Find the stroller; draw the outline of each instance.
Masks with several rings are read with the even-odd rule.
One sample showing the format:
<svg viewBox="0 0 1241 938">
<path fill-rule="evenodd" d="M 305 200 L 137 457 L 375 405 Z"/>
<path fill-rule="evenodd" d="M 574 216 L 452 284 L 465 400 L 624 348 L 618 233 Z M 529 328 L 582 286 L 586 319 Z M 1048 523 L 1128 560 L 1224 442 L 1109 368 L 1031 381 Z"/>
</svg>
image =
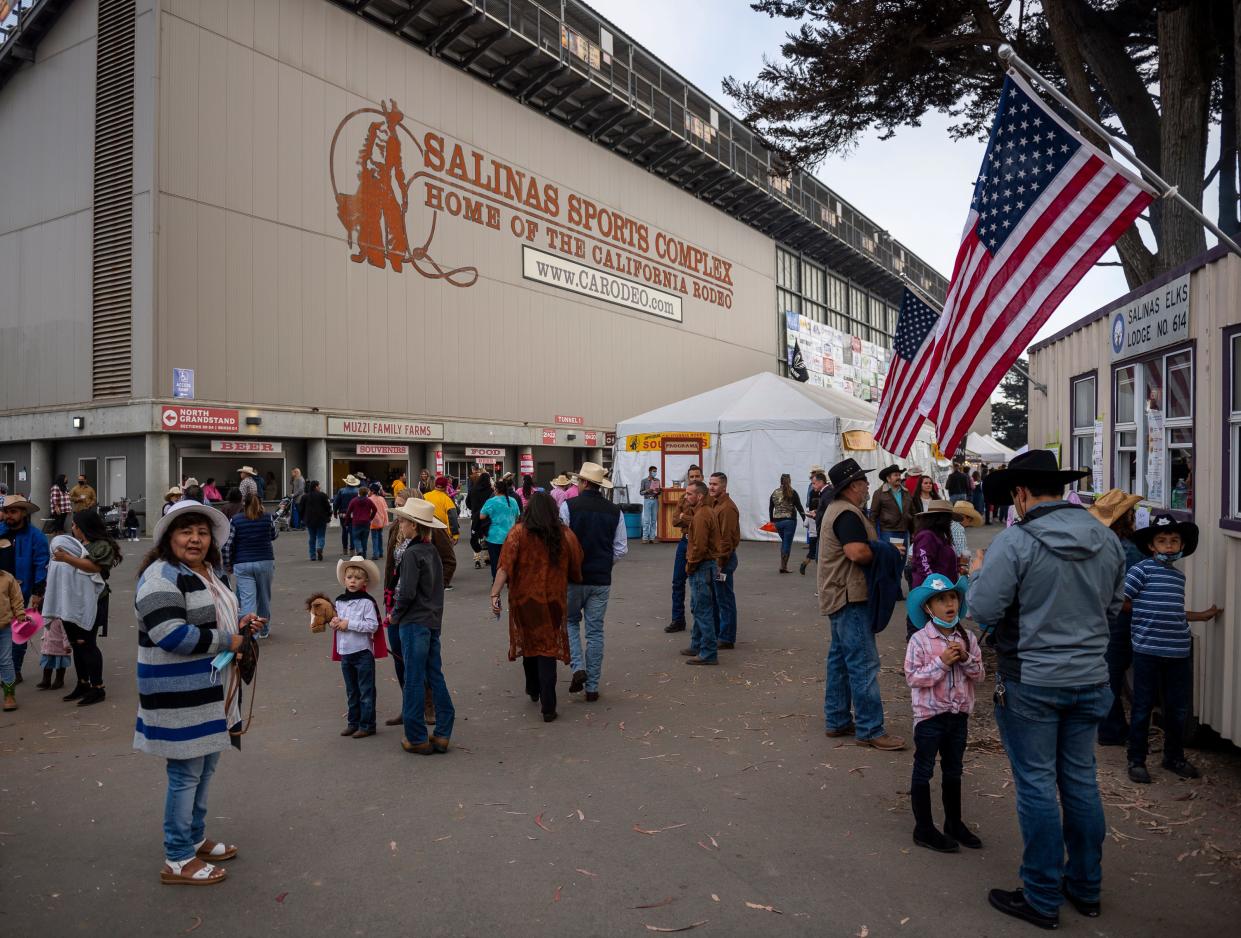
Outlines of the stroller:
<svg viewBox="0 0 1241 938">
<path fill-rule="evenodd" d="M 291 496 L 286 496 L 280 502 L 275 513 L 274 520 L 277 526 L 277 530 L 281 532 L 286 532 L 290 530 L 290 524 L 292 501 Z"/>
</svg>

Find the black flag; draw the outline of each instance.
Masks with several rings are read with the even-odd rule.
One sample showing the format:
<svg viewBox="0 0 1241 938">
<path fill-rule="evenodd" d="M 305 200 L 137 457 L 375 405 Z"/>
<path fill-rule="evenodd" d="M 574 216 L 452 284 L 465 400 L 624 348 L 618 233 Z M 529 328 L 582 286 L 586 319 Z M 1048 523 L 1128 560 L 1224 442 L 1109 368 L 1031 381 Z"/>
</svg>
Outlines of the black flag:
<svg viewBox="0 0 1241 938">
<path fill-rule="evenodd" d="M 800 382 L 807 382 L 809 379 L 809 374 L 804 361 L 799 344 L 796 340 L 794 346 L 790 353 L 790 358 L 789 365 L 791 376 L 796 380 Z"/>
</svg>

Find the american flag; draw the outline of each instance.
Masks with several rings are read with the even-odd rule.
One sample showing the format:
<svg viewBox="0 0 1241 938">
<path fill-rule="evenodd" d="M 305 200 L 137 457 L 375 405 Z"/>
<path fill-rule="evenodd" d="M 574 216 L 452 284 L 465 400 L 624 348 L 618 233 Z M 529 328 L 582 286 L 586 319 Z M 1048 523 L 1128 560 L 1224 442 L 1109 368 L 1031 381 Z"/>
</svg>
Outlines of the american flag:
<svg viewBox="0 0 1241 938">
<path fill-rule="evenodd" d="M 887 451 L 906 456 L 925 418 L 918 407 L 932 375 L 929 366 L 939 312 L 906 289 L 903 294 L 893 347 L 894 356 L 886 379 L 876 422 L 875 438 Z"/>
<path fill-rule="evenodd" d="M 1021 76 L 1010 70 L 1002 88 L 1001 99 L 975 189 L 931 357 L 931 380 L 919 409 L 934 420 L 941 451 L 954 453 L 985 400 L 1063 299 L 1156 196 L 1152 188 L 1088 142 L 1039 100 Z"/>
</svg>

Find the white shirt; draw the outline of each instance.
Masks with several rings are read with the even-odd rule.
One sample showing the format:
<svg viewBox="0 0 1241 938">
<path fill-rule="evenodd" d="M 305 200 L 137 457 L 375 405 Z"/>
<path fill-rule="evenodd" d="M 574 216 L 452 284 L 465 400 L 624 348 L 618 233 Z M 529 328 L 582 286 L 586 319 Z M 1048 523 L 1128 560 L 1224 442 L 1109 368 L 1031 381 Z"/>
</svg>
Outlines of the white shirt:
<svg viewBox="0 0 1241 938">
<path fill-rule="evenodd" d="M 347 631 L 335 631 L 335 646 L 338 655 L 342 656 L 364 650 L 373 650 L 373 635 L 379 626 L 375 604 L 369 597 L 335 601 L 336 616 L 347 621 Z"/>
</svg>

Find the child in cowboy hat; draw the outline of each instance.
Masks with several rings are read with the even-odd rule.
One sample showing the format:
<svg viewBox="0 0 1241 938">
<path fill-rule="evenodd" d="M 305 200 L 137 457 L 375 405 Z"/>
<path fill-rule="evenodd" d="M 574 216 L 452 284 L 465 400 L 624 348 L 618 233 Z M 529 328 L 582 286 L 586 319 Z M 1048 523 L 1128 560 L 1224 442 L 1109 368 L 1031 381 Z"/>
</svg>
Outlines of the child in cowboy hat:
<svg viewBox="0 0 1241 938">
<path fill-rule="evenodd" d="M 375 659 L 385 657 L 387 653 L 383 633 L 379 628 L 381 617 L 378 604 L 368 591 L 371 584 L 380 581 L 379 571 L 372 561 L 356 555 L 349 559 L 337 562 L 336 578 L 345 591 L 334 600 L 335 616 L 327 623 L 334 630 L 332 660 L 340 662 L 345 685 L 348 709 L 347 725 L 340 735 L 360 739 L 375 735 L 376 723 Z"/>
<path fill-rule="evenodd" d="M 913 706 L 915 749 L 910 797 L 916 821 L 913 837 L 915 844 L 940 852 L 957 852 L 960 844 L 977 850 L 983 844 L 961 819 L 961 790 L 962 764 L 968 736 L 968 719 L 974 705 L 974 685 L 983 679 L 984 671 L 979 643 L 964 629 L 959 616 L 966 611 L 967 576 L 960 577 L 955 583 L 948 577 L 935 573 L 910 592 L 907 612 L 917 630 L 908 642 L 904 668 Z M 936 754 L 940 755 L 945 822 L 942 834 L 933 824 L 930 789 Z"/>
<path fill-rule="evenodd" d="M 1221 611 L 1215 606 L 1200 612 L 1185 610 L 1185 576 L 1173 564 L 1197 550 L 1199 530 L 1193 522 L 1177 520 L 1169 514 L 1159 513 L 1153 517 L 1150 525 L 1132 535 L 1135 543 L 1148 557 L 1127 570 L 1124 594 L 1132 609 L 1131 626 L 1133 649 L 1133 699 L 1128 751 L 1128 776 L 1136 783 L 1151 783 L 1146 763 L 1151 712 L 1158 692 L 1162 692 L 1164 743 L 1162 766 L 1183 779 L 1199 778 L 1199 771 L 1185 758 L 1183 745 L 1185 724 L 1189 716 L 1192 677 L 1190 621 L 1212 621 Z"/>
</svg>

